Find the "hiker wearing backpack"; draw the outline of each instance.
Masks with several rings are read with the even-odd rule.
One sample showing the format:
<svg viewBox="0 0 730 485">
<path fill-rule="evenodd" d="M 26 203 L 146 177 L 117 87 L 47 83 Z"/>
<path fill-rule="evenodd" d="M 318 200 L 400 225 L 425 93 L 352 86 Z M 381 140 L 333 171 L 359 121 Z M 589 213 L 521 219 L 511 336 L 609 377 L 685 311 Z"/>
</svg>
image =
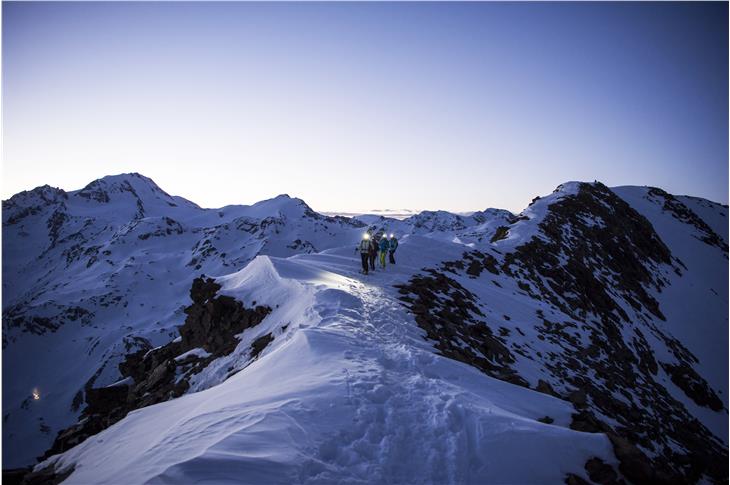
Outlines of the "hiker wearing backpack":
<svg viewBox="0 0 730 485">
<path fill-rule="evenodd" d="M 394 254 L 398 246 L 398 239 L 393 235 L 395 234 L 390 234 L 389 249 L 389 260 L 391 264 L 395 264 Z"/>
<path fill-rule="evenodd" d="M 379 246 L 377 240 L 374 238 L 370 238 L 369 245 L 369 258 L 370 270 L 373 271 L 375 270 L 375 263 L 378 253 Z"/>
<path fill-rule="evenodd" d="M 366 275 L 368 274 L 368 263 L 370 248 L 370 233 L 365 233 L 362 238 L 358 247 L 355 251 L 359 250 L 361 257 L 362 268 L 362 272 Z"/>
<path fill-rule="evenodd" d="M 383 234 L 379 244 L 380 258 L 380 262 L 383 269 L 386 267 L 386 262 L 385 258 L 387 253 L 389 249 L 389 242 L 386 235 Z"/>
</svg>

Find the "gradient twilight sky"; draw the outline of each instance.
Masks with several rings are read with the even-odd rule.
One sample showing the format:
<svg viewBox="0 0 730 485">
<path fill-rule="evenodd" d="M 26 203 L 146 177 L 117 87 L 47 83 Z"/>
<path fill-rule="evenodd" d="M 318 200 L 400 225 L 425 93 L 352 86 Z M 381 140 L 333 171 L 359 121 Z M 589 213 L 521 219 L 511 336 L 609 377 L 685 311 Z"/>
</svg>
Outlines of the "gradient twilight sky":
<svg viewBox="0 0 730 485">
<path fill-rule="evenodd" d="M 441 209 L 461 211 L 498 207 L 520 212 L 534 196 L 547 194 L 563 181 L 598 179 L 609 185 L 654 185 L 675 193 L 701 196 L 728 203 L 728 3 L 26 3 L 2 2 L 3 143 L 2 198 L 45 183 L 72 191 L 103 175 L 135 171 L 151 177 L 165 190 L 207 207 L 253 202 L 283 193 L 301 197 L 319 211 L 365 211 L 375 209 Z"/>
</svg>

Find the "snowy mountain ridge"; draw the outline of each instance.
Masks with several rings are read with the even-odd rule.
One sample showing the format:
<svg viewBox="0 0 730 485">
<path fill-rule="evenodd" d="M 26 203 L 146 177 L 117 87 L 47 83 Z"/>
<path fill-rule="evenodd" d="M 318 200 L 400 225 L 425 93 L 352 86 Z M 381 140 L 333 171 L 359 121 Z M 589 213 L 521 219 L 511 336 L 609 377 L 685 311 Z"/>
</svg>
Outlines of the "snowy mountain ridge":
<svg viewBox="0 0 730 485">
<path fill-rule="evenodd" d="M 4 438 L 19 445 L 3 457 L 5 468 L 27 465 L 50 448 L 55 455 L 36 468 L 42 480 L 50 472 L 70 483 L 113 483 L 124 469 L 130 483 L 196 480 L 321 483 L 330 481 L 584 483 L 723 481 L 727 476 L 727 207 L 698 198 L 673 196 L 659 189 L 570 182 L 534 202 L 519 215 L 495 209 L 464 215 L 428 211 L 399 220 L 379 216 L 333 217 L 318 214 L 299 199 L 282 196 L 252 205 L 207 209 L 168 194 L 140 174 L 103 178 L 74 193 L 43 186 L 3 202 L 3 282 Z M 397 265 L 364 277 L 354 248 L 367 227 L 395 232 L 401 239 Z M 140 445 L 150 428 L 159 439 L 152 449 Z"/>
</svg>

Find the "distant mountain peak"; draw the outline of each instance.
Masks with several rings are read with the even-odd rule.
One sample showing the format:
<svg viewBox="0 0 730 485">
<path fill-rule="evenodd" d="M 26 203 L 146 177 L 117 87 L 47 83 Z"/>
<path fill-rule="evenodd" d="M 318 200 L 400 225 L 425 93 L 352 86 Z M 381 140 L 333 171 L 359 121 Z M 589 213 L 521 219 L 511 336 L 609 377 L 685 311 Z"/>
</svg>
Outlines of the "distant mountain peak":
<svg viewBox="0 0 730 485">
<path fill-rule="evenodd" d="M 66 192 L 62 189 L 45 184 L 30 190 L 20 192 L 11 196 L 11 198 L 3 202 L 12 202 L 16 203 L 25 200 L 35 198 L 49 202 L 55 201 L 59 198 L 67 198 Z"/>
<path fill-rule="evenodd" d="M 142 175 L 136 172 L 113 175 L 109 175 L 95 180 L 86 185 L 79 193 L 83 193 L 88 190 L 94 190 L 101 187 L 112 190 L 127 190 L 129 186 L 136 188 L 145 187 L 154 192 L 158 192 L 164 196 L 171 197 L 163 190 L 150 178 Z"/>
<path fill-rule="evenodd" d="M 3 224 L 13 224 L 29 216 L 40 213 L 45 207 L 64 202 L 68 198 L 68 194 L 62 189 L 47 185 L 43 185 L 28 191 L 23 191 L 14 195 L 9 199 L 2 202 L 3 216 Z"/>
<path fill-rule="evenodd" d="M 102 177 L 91 182 L 81 190 L 72 193 L 73 196 L 101 203 L 106 204 L 125 196 L 132 200 L 136 207 L 136 213 L 135 218 L 140 218 L 146 216 L 146 207 L 151 204 L 156 205 L 162 202 L 163 206 L 176 207 L 177 203 L 176 199 L 160 188 L 153 180 L 138 173 L 134 172 Z"/>
</svg>

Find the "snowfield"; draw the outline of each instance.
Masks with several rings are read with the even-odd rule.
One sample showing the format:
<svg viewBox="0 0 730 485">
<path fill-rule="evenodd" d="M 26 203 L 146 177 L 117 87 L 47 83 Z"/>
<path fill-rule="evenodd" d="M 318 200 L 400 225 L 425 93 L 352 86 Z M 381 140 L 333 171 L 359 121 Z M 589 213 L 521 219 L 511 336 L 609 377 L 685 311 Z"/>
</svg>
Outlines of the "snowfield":
<svg viewBox="0 0 730 485">
<path fill-rule="evenodd" d="M 358 277 L 349 249 L 340 253 L 283 259 L 259 256 L 240 272 L 221 278 L 225 292 L 245 301 L 255 300 L 279 309 L 267 318 L 278 324 L 291 321 L 278 343 L 248 367 L 216 387 L 131 413 L 127 418 L 58 458 L 57 468 L 76 467 L 65 483 L 116 483 L 122 475 L 130 483 L 210 482 L 215 483 L 455 483 L 559 483 L 567 472 L 581 470 L 586 459 L 595 456 L 615 462 L 606 436 L 568 430 L 572 406 L 556 398 L 489 378 L 470 367 L 435 354 L 394 296 L 390 283 L 412 268 L 373 275 L 371 280 Z M 401 247 L 403 260 L 414 261 L 417 257 L 407 239 Z M 555 419 L 553 425 L 536 421 L 545 416 Z"/>
<path fill-rule="evenodd" d="M 37 473 L 52 473 L 70 483 L 481 483 L 596 483 L 606 477 L 634 482 L 718 482 L 726 476 L 728 434 L 728 207 L 693 197 L 676 197 L 656 189 L 567 182 L 517 215 L 496 208 L 461 216 L 438 210 L 397 219 L 374 215 L 336 218 L 315 213 L 300 199 L 281 196 L 252 205 L 207 209 L 168 194 L 140 174 L 127 174 L 96 180 L 80 191 L 66 192 L 45 186 L 3 201 L 3 468 L 30 466 L 54 444 L 57 453 L 34 466 Z M 186 383 L 182 391 L 108 422 L 103 420 L 108 404 L 89 397 L 103 387 L 118 393 L 142 385 L 122 369 L 132 354 L 141 359 L 186 340 L 179 328 L 191 319 L 192 284 L 201 275 L 214 278 L 220 298 L 231 297 L 246 308 L 267 307 L 266 317 L 238 333 L 230 354 L 196 344 L 178 350 L 144 379 Z M 398 234 L 397 264 L 363 276 L 356 246 L 368 227 Z M 58 439 L 65 430 L 98 422 L 107 423 L 77 444 Z"/>
</svg>

